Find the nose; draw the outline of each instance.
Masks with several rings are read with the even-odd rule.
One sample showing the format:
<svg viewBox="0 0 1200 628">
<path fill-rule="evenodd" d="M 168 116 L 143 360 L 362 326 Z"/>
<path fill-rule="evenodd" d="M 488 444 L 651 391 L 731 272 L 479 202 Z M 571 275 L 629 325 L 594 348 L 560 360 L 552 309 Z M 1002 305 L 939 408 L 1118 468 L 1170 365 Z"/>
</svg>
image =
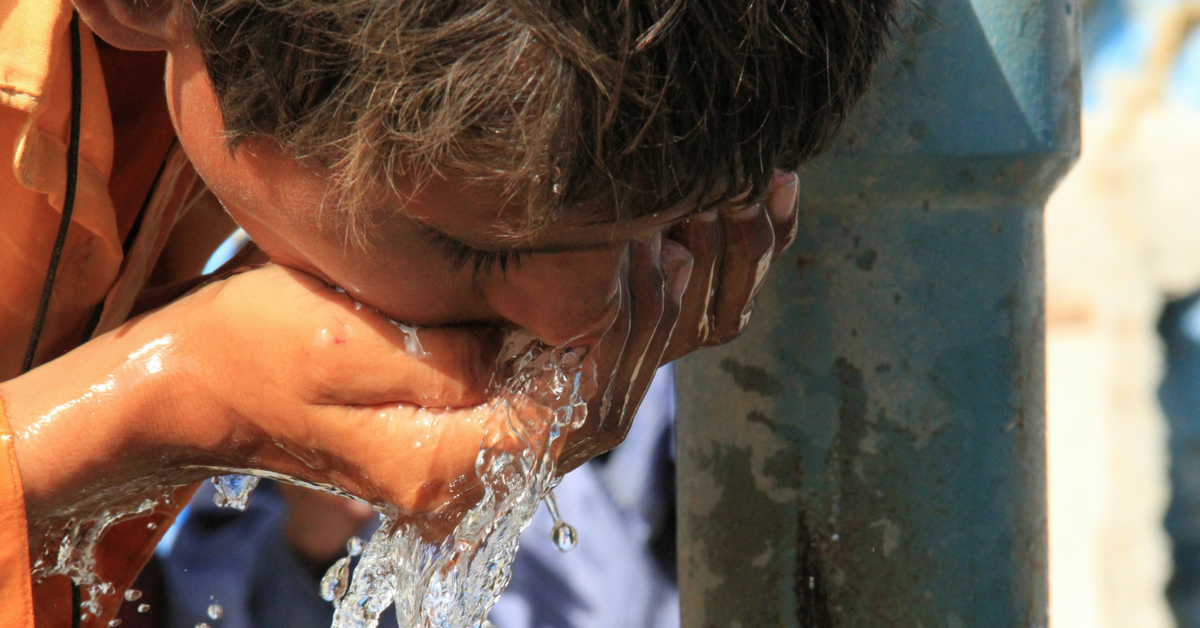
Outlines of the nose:
<svg viewBox="0 0 1200 628">
<path fill-rule="evenodd" d="M 601 331 L 612 312 L 628 247 L 620 246 L 609 249 L 529 255 L 502 280 L 488 286 L 485 295 L 492 309 L 503 318 L 530 331 L 547 344 L 560 345 Z"/>
</svg>

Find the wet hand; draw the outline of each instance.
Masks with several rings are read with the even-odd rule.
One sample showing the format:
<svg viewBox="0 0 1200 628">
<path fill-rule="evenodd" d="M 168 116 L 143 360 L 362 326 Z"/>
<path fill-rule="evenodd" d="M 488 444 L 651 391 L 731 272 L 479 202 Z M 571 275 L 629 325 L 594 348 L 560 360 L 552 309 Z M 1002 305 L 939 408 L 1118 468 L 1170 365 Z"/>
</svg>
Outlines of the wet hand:
<svg viewBox="0 0 1200 628">
<path fill-rule="evenodd" d="M 776 172 L 764 201 L 723 210 L 713 210 L 697 216 L 673 228 L 669 236 L 687 248 L 694 258 L 693 277 L 683 301 L 680 322 L 667 353 L 667 361 L 677 359 L 697 349 L 726 343 L 738 337 L 749 322 L 755 298 L 762 286 L 770 266 L 794 240 L 796 236 L 798 189 L 795 173 Z"/>
<path fill-rule="evenodd" d="M 631 246 L 629 263 L 615 303 L 585 363 L 594 383 L 586 425 L 569 436 L 560 461 L 560 471 L 564 473 L 622 442 L 658 367 L 700 348 L 722 344 L 735 338 L 744 330 L 770 265 L 795 238 L 797 222 L 797 175 L 777 171 L 765 201 L 705 212 L 673 228 L 667 235 Z"/>
<path fill-rule="evenodd" d="M 480 448 L 511 446 L 497 426 L 503 418 L 488 404 L 488 385 L 500 345 L 499 329 L 478 327 L 403 329 L 370 308 L 356 304 L 349 297 L 300 272 L 269 265 L 207 287 L 172 307 L 192 307 L 197 313 L 186 354 L 194 356 L 185 376 L 204 385 L 190 396 L 199 405 L 195 417 L 226 417 L 215 427 L 187 434 L 188 445 L 212 457 L 204 466 L 263 470 L 338 489 L 379 506 L 388 505 L 410 514 L 429 512 L 476 489 L 474 466 Z M 180 434 L 179 424 L 163 428 L 165 432 Z"/>
</svg>

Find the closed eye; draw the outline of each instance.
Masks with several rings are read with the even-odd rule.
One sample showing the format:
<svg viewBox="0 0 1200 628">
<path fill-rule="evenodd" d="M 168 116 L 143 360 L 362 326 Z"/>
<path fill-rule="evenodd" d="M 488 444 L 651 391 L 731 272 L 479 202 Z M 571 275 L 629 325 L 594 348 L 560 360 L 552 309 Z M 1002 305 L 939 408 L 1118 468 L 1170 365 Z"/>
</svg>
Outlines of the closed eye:
<svg viewBox="0 0 1200 628">
<path fill-rule="evenodd" d="M 509 265 L 517 267 L 528 253 L 509 250 L 500 250 L 494 251 L 479 249 L 453 239 L 438 231 L 430 229 L 422 230 L 434 244 L 442 248 L 443 254 L 451 264 L 455 272 L 459 272 L 468 265 L 472 266 L 473 275 L 477 276 L 481 273 L 486 273 L 499 266 L 501 273 L 506 275 Z"/>
</svg>

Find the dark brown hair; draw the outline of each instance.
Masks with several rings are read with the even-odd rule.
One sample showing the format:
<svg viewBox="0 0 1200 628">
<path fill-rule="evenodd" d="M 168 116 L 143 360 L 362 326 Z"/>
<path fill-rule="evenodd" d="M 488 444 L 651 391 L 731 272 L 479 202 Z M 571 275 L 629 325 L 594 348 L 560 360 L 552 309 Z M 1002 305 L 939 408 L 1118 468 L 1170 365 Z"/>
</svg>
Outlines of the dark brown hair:
<svg viewBox="0 0 1200 628">
<path fill-rule="evenodd" d="M 722 199 L 747 190 L 761 198 L 775 169 L 794 169 L 826 147 L 867 85 L 891 23 L 896 0 L 195 0 L 195 34 L 217 93 L 231 145 L 251 137 L 271 137 L 292 155 L 328 166 L 346 190 L 394 185 L 396 174 L 447 170 L 494 183 L 529 204 L 531 226 L 542 225 L 582 203 L 605 208 L 599 219 L 621 219 L 652 213 L 686 198 Z"/>
</svg>

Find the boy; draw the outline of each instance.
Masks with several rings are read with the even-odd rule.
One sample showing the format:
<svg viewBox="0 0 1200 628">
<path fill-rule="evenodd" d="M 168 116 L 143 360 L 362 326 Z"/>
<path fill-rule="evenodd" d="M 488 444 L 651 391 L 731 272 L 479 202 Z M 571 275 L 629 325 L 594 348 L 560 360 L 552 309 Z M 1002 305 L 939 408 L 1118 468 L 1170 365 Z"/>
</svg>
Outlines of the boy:
<svg viewBox="0 0 1200 628">
<path fill-rule="evenodd" d="M 499 327 L 524 327 L 546 343 L 576 346 L 594 383 L 587 422 L 558 455 L 564 472 L 619 442 L 657 366 L 701 346 L 725 342 L 741 332 L 768 264 L 790 240 L 795 226 L 795 176 L 782 174 L 823 149 L 866 84 L 892 13 L 890 0 L 788 2 L 547 0 L 262 1 L 78 0 L 79 26 L 67 5 L 47 0 L 9 0 L 0 30 L 1 127 L 15 145 L 13 177 L 0 180 L 10 208 L 0 331 L 0 396 L 7 421 L 0 512 L 0 618 L 15 626 L 68 622 L 70 589 L 60 577 L 32 586 L 28 566 L 56 541 L 49 529 L 92 497 L 133 482 L 186 486 L 219 467 L 256 468 L 337 486 L 370 502 L 415 513 L 443 507 L 472 468 L 486 421 L 419 422 L 413 407 L 470 408 L 483 402 Z M 232 276 L 122 326 L 138 299 L 160 303 L 194 285 L 197 263 L 230 228 L 223 207 L 276 265 Z M 112 529 L 99 549 L 98 573 L 122 592 L 173 515 L 162 511 Z M 60 210 L 74 207 L 57 279 L 45 275 Z M 420 327 L 421 356 L 404 351 L 406 335 L 382 316 Z M 30 335 L 38 299 L 48 285 L 52 296 L 42 332 Z M 165 63 L 166 100 L 154 97 L 156 63 Z M 44 364 L 18 377 L 25 353 Z M 88 622 L 104 626 L 116 596 L 108 596 L 104 613 Z M 68 139 L 72 126 L 79 132 L 78 161 Z M 402 448 L 423 439 L 433 447 Z"/>
</svg>

